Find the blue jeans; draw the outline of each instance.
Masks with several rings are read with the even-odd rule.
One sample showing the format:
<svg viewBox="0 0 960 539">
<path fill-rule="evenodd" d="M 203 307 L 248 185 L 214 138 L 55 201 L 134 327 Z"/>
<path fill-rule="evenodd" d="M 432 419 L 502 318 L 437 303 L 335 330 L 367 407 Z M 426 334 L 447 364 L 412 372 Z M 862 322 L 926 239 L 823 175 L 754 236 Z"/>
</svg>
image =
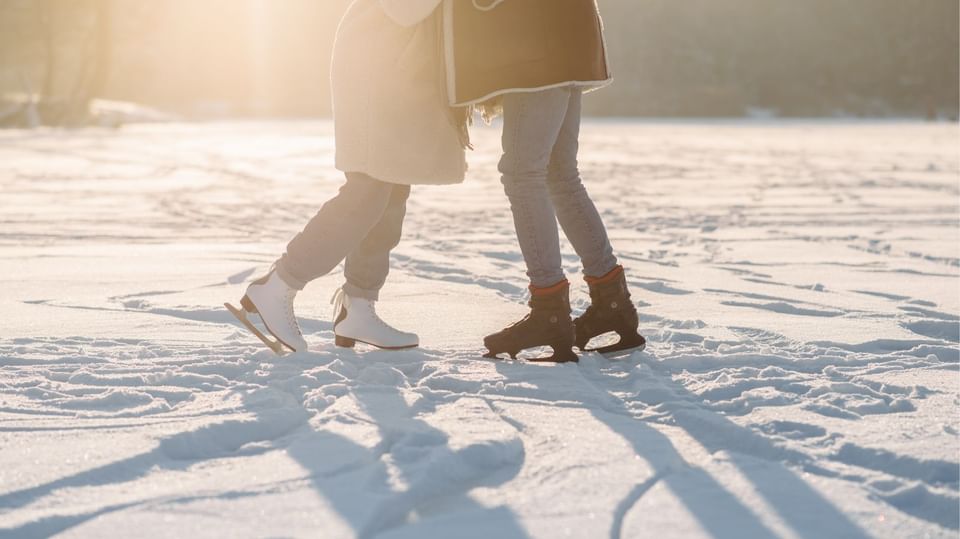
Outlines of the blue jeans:
<svg viewBox="0 0 960 539">
<path fill-rule="evenodd" d="M 511 206 L 516 232 L 531 283 L 534 287 L 548 287 L 563 280 L 557 220 L 580 258 L 585 276 L 601 277 L 615 268 L 618 264 L 599 213 L 582 184 L 577 160 L 582 91 L 575 86 L 530 93 L 512 93 L 505 96 L 503 102 L 504 121 L 502 138 L 503 154 L 499 164 L 503 185 Z"/>
<path fill-rule="evenodd" d="M 299 290 L 312 280 L 327 274 L 346 258 L 344 291 L 351 296 L 377 300 L 388 275 L 390 252 L 400 241 L 410 186 L 386 183 L 361 173 L 346 173 L 347 181 L 340 189 L 338 195 L 326 202 L 300 233 L 289 242 L 286 252 L 277 262 L 276 267 L 279 275 L 288 285 Z"/>
</svg>

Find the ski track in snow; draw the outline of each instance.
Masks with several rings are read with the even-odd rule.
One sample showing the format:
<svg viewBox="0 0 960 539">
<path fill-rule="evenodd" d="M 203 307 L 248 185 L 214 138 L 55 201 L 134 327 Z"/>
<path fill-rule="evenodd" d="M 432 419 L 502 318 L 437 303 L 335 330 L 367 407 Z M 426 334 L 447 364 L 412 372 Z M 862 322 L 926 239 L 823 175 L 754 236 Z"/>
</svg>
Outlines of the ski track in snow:
<svg viewBox="0 0 960 539">
<path fill-rule="evenodd" d="M 102 536 L 539 537 L 955 537 L 960 528 L 958 382 L 960 331 L 960 193 L 956 127 L 907 123 L 657 123 L 606 121 L 584 125 L 581 168 L 627 270 L 649 349 L 615 361 L 586 353 L 579 364 L 555 366 L 481 360 L 481 337 L 521 314 L 526 283 L 509 213 L 496 175 L 497 131 L 479 129 L 466 185 L 415 188 L 382 307 L 388 320 L 422 333 L 423 349 L 399 352 L 335 349 L 326 301 L 341 275 L 320 279 L 297 300 L 312 352 L 278 357 L 261 347 L 219 304 L 234 300 L 341 182 L 332 165 L 332 126 L 324 122 L 133 126 L 116 131 L 0 131 L 0 279 L 12 295 L 0 301 L 11 321 L 0 327 L 0 537 Z M 564 243 L 564 265 L 575 285 L 574 312 L 588 305 L 571 247 Z"/>
</svg>

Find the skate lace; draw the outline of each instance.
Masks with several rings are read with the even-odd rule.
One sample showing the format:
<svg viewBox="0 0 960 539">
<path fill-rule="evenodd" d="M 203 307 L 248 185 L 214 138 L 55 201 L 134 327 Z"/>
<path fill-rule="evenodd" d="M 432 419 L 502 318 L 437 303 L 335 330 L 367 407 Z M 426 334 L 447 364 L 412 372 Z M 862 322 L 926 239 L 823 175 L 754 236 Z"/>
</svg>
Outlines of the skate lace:
<svg viewBox="0 0 960 539">
<path fill-rule="evenodd" d="M 285 286 L 284 299 L 284 311 L 289 327 L 293 327 L 296 331 L 298 335 L 303 336 L 301 329 L 297 321 L 294 309 L 294 303 L 298 290 Z M 270 267 L 268 275 L 275 276 L 277 269 L 277 263 L 273 263 Z"/>
<path fill-rule="evenodd" d="M 296 330 L 298 335 L 302 336 L 302 332 L 297 322 L 293 306 L 297 291 L 293 289 L 288 289 L 285 293 L 285 311 L 288 323 L 292 327 Z"/>
<path fill-rule="evenodd" d="M 333 309 L 332 320 L 335 327 L 335 325 L 338 317 L 343 305 L 345 293 L 342 287 L 337 289 L 336 289 L 330 301 L 331 305 L 333 305 Z"/>
<path fill-rule="evenodd" d="M 335 291 L 331 299 L 331 303 L 333 306 L 333 321 L 336 325 L 337 318 L 343 306 L 347 295 L 341 286 Z M 355 298 L 356 301 L 367 301 L 370 305 L 370 312 L 374 321 L 381 326 L 395 331 L 395 329 L 379 317 L 373 301 Z"/>
<path fill-rule="evenodd" d="M 393 331 L 398 331 L 391 326 L 382 319 L 379 316 L 375 309 L 375 306 L 371 303 L 371 311 L 373 318 L 380 326 L 384 327 Z"/>
</svg>

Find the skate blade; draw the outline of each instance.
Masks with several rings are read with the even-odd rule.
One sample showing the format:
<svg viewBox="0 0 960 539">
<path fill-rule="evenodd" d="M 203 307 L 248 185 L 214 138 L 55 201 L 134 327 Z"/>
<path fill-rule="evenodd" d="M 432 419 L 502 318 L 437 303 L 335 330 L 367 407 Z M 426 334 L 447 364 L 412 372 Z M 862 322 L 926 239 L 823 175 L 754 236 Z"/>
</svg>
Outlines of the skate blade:
<svg viewBox="0 0 960 539">
<path fill-rule="evenodd" d="M 390 351 L 397 351 L 410 350 L 414 349 L 419 348 L 419 344 L 408 345 L 400 346 L 388 346 L 380 345 L 357 339 L 353 339 L 358 343 L 361 343 L 375 348 L 379 350 Z M 352 346 L 339 346 L 346 348 L 352 348 Z"/>
<path fill-rule="evenodd" d="M 572 353 L 571 355 L 563 354 L 554 354 L 550 356 L 535 358 L 530 358 L 525 361 L 533 363 L 554 363 L 558 364 L 567 363 L 579 363 L 579 358 L 577 355 Z"/>
<path fill-rule="evenodd" d="M 628 356 L 635 352 L 640 352 L 645 350 L 646 342 L 641 338 L 640 342 L 633 341 L 631 342 L 625 342 L 621 341 L 611 345 L 595 348 L 587 348 L 584 352 L 595 352 L 609 359 L 614 359 Z"/>
<path fill-rule="evenodd" d="M 518 357 L 519 352 L 513 353 L 504 351 L 497 353 L 489 351 L 482 357 L 500 361 L 517 361 L 535 363 L 558 363 L 579 362 L 579 357 L 571 350 L 567 352 L 554 352 L 552 355 L 543 357 L 523 358 Z M 507 354 L 509 358 L 500 357 Z"/>
<path fill-rule="evenodd" d="M 236 318 L 255 336 L 265 345 L 278 356 L 282 356 L 286 354 L 287 350 L 279 341 L 273 340 L 268 337 L 255 326 L 249 319 L 245 310 L 236 307 L 229 303 L 224 303 L 224 305 L 232 315 Z"/>
<path fill-rule="evenodd" d="M 518 352 L 514 352 L 504 351 L 494 352 L 488 349 L 487 353 L 482 356 L 484 358 L 502 361 L 514 361 L 518 359 Z M 508 358 L 502 357 L 503 354 L 509 356 Z"/>
</svg>

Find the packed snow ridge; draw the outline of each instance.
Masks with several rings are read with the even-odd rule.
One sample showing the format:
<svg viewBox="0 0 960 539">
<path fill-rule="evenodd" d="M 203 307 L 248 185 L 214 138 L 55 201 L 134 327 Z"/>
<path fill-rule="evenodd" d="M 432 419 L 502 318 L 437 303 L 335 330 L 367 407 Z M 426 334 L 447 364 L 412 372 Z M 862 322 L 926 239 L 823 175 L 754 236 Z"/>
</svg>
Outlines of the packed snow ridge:
<svg viewBox="0 0 960 539">
<path fill-rule="evenodd" d="M 334 348 L 327 299 L 343 277 L 337 273 L 310 284 L 296 305 L 312 352 L 277 357 L 244 331 L 220 305 L 235 300 L 342 181 L 332 165 L 333 132 L 329 122 L 137 125 L 116 130 L 0 131 L 0 274 L 4 320 L 0 325 L 0 537 L 142 537 L 732 537 L 956 537 L 960 526 L 960 425 L 958 383 L 960 360 L 960 159 L 956 126 L 899 122 L 588 122 L 583 128 L 581 164 L 586 183 L 604 216 L 641 313 L 648 349 L 617 361 L 586 353 L 578 364 L 549 365 L 483 360 L 482 337 L 523 313 L 526 281 L 507 204 L 497 177 L 498 130 L 480 129 L 467 184 L 413 189 L 407 223 L 379 309 L 387 321 L 420 334 L 422 348 L 400 352 Z M 564 245 L 577 313 L 589 302 L 572 249 Z"/>
</svg>

